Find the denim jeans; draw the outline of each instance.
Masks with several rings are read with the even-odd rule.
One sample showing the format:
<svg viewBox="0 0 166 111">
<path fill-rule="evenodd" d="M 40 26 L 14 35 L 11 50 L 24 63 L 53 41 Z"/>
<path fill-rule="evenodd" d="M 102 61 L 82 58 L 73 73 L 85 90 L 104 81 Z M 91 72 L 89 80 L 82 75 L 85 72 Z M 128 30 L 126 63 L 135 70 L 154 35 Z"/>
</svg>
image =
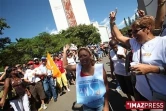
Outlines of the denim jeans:
<svg viewBox="0 0 166 111">
<path fill-rule="evenodd" d="M 56 97 L 57 99 L 56 87 L 55 86 L 55 82 L 53 78 L 54 77 L 45 77 L 43 81 L 43 84 L 44 90 L 46 94 L 48 99 L 51 99 L 52 95 L 55 101 Z"/>
<path fill-rule="evenodd" d="M 103 105 L 99 106 L 101 107 L 95 108 L 91 108 L 87 106 L 83 105 L 83 111 L 103 111 Z"/>
</svg>

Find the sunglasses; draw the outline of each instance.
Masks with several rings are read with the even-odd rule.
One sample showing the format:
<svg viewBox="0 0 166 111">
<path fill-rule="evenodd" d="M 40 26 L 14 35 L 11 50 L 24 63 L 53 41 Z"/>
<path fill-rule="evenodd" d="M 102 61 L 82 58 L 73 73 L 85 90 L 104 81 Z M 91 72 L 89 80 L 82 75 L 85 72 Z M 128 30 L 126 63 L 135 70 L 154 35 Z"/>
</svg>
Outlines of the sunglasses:
<svg viewBox="0 0 166 111">
<path fill-rule="evenodd" d="M 14 71 L 18 69 L 15 67 L 11 69 L 13 70 L 11 71 Z"/>
<path fill-rule="evenodd" d="M 148 28 L 146 27 L 140 27 L 139 29 L 133 30 L 132 31 L 133 34 L 136 34 L 141 30 L 145 28 Z"/>
</svg>

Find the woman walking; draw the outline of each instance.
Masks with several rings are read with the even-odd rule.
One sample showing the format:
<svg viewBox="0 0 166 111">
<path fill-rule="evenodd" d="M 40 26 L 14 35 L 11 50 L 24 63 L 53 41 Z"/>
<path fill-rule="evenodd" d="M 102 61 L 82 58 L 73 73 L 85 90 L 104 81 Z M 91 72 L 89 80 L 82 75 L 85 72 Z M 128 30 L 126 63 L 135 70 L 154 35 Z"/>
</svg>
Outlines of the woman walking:
<svg viewBox="0 0 166 111">
<path fill-rule="evenodd" d="M 69 48 L 69 46 L 67 44 L 64 48 L 63 63 L 64 67 L 69 70 L 76 71 L 76 83 L 77 99 L 77 103 L 79 103 L 83 104 L 83 111 L 109 111 L 108 98 L 107 92 L 108 94 L 108 88 L 106 76 L 106 73 L 104 69 L 103 64 L 95 64 L 95 63 L 92 57 L 92 53 L 87 48 L 83 47 L 78 50 L 78 55 L 80 62 L 79 64 L 72 65 L 68 65 L 66 52 Z"/>
</svg>

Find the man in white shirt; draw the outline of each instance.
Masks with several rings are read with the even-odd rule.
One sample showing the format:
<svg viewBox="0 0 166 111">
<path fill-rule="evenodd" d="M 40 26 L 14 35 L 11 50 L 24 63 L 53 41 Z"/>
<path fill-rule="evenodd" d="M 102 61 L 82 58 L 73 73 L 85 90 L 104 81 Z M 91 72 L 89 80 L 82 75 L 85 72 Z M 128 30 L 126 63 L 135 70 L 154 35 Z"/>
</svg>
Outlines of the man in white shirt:
<svg viewBox="0 0 166 111">
<path fill-rule="evenodd" d="M 47 61 L 46 57 L 42 57 L 41 59 L 42 63 L 39 67 L 39 69 L 42 75 L 45 75 L 42 81 L 43 83 L 44 90 L 49 101 L 50 101 L 52 97 L 52 95 L 55 103 L 57 100 L 57 96 L 55 84 L 54 77 L 53 79 L 51 70 L 47 69 L 46 65 Z"/>
<path fill-rule="evenodd" d="M 33 61 L 29 61 L 28 64 L 28 68 L 25 73 L 24 76 L 24 80 L 29 83 L 30 83 L 30 84 L 29 88 L 32 95 L 35 100 L 35 101 L 32 102 L 37 102 L 38 101 L 37 96 L 39 96 L 42 104 L 41 107 L 41 108 L 46 109 L 47 109 L 47 107 L 44 102 L 45 97 L 46 98 L 43 88 L 41 80 L 39 77 L 41 76 L 36 74 L 40 73 L 39 70 L 35 69 L 37 68 L 34 69 L 33 63 L 34 65 Z M 34 105 L 36 103 L 32 104 Z"/>
</svg>

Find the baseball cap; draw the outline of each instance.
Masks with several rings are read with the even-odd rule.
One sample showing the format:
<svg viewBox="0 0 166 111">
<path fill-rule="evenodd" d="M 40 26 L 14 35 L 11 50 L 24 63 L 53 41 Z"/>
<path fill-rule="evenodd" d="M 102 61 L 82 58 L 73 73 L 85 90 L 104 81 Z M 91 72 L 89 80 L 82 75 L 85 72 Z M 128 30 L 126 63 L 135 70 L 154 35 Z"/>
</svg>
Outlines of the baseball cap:
<svg viewBox="0 0 166 111">
<path fill-rule="evenodd" d="M 43 56 L 42 58 L 41 56 L 41 60 L 46 60 L 46 57 Z"/>
<path fill-rule="evenodd" d="M 40 60 L 38 58 L 34 58 L 34 62 L 36 60 Z"/>
<path fill-rule="evenodd" d="M 26 64 L 31 65 L 35 63 L 32 61 L 30 61 Z"/>
</svg>

